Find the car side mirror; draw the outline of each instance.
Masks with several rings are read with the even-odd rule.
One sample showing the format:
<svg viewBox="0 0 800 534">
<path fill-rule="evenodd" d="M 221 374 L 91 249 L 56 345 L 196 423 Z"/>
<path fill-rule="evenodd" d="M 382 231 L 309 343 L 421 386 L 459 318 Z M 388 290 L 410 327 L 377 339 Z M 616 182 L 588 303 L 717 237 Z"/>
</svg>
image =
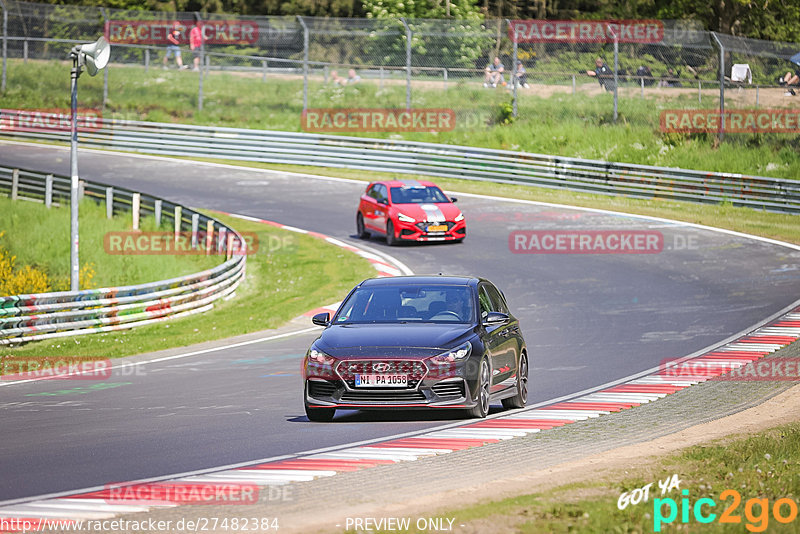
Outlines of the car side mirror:
<svg viewBox="0 0 800 534">
<path fill-rule="evenodd" d="M 453 203 L 456 203 L 458 199 L 456 198 L 458 197 L 450 197 L 450 201 Z"/>
<path fill-rule="evenodd" d="M 487 316 L 484 318 L 483 323 L 484 326 L 488 326 L 500 324 L 507 322 L 511 318 L 507 314 L 499 312 L 489 312 Z"/>
<path fill-rule="evenodd" d="M 328 312 L 327 312 L 317 314 L 312 317 L 312 323 L 316 325 L 323 326 L 328 326 L 330 320 L 330 316 Z"/>
</svg>

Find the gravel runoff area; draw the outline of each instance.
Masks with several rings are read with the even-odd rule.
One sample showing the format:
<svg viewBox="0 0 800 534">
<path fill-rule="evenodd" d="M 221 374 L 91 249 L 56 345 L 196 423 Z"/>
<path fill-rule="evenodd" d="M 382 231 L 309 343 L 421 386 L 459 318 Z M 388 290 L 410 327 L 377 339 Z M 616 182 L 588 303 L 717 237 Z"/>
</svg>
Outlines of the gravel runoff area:
<svg viewBox="0 0 800 534">
<path fill-rule="evenodd" d="M 283 499 L 266 500 L 250 506 L 184 506 L 121 516 L 128 521 L 163 520 L 179 521 L 213 517 L 277 518 L 281 532 L 342 532 L 347 517 L 443 517 L 436 512 L 470 504 L 541 491 L 564 484 L 588 480 L 637 465 L 644 465 L 655 456 L 732 434 L 754 432 L 800 419 L 800 385 L 795 381 L 754 381 L 742 382 L 710 380 L 639 407 L 480 447 L 422 459 L 360 470 L 285 486 Z M 800 358 L 799 341 L 764 358 Z M 453 525 L 453 532 L 475 532 L 474 527 Z"/>
</svg>

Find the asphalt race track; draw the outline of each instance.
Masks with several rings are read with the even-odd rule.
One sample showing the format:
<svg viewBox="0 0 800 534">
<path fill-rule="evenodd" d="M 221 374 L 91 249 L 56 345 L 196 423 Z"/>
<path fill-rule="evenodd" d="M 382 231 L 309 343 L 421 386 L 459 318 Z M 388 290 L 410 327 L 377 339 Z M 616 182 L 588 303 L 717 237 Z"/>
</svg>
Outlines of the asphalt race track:
<svg viewBox="0 0 800 534">
<path fill-rule="evenodd" d="M 658 365 L 665 358 L 681 357 L 722 341 L 790 305 L 800 294 L 800 252 L 769 243 L 693 227 L 625 216 L 457 195 L 467 219 L 468 237 L 463 244 L 388 247 L 380 238 L 366 243 L 394 256 L 419 273 L 473 274 L 487 277 L 503 289 L 521 323 L 532 357 L 530 404 L 581 391 Z M 266 458 L 437 426 L 453 419 L 445 413 L 377 414 L 341 413 L 333 424 L 309 424 L 303 412 L 299 361 L 316 333 L 307 334 L 143 366 L 139 372 L 94 383 L 44 381 L 0 387 L 0 423 L 3 429 L 3 452 L 0 471 L 0 501 L 153 477 Z M 354 237 L 356 201 L 366 184 L 195 164 L 188 162 L 81 151 L 79 163 L 82 178 L 144 191 L 188 205 L 257 217 L 323 233 L 354 244 L 362 243 Z M 655 230 L 663 234 L 663 251 L 652 254 L 518 254 L 509 249 L 509 234 L 516 230 Z M 0 144 L 0 164 L 69 175 L 69 152 L 60 148 Z"/>
</svg>

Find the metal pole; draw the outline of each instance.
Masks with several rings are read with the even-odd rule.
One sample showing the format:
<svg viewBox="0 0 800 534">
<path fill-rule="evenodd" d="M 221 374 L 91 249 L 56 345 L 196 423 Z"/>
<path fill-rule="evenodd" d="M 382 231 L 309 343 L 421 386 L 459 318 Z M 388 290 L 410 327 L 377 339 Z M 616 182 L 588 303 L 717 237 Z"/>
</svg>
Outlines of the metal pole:
<svg viewBox="0 0 800 534">
<path fill-rule="evenodd" d="M 618 60 L 618 45 L 619 41 L 618 36 L 614 31 L 614 77 L 613 108 L 613 122 L 616 123 L 618 116 L 618 69 L 619 65 Z"/>
<path fill-rule="evenodd" d="M 512 74 L 512 87 L 513 115 L 515 119 L 518 115 L 518 87 L 517 72 L 518 50 L 518 45 L 514 29 L 509 19 L 505 19 L 508 25 L 512 35 L 514 35 L 513 44 Z"/>
<path fill-rule="evenodd" d="M 108 97 L 108 83 L 109 69 L 107 64 L 103 71 L 104 77 L 103 86 L 102 109 L 104 113 Z M 104 21 L 104 27 L 108 27 L 109 20 L 107 14 L 106 9 L 103 7 L 100 8 Z"/>
<path fill-rule="evenodd" d="M 79 291 L 79 221 L 78 212 L 79 182 L 77 156 L 77 80 L 80 74 L 78 53 L 73 49 L 73 66 L 71 72 L 71 138 L 70 157 L 71 179 L 71 218 L 70 233 L 71 237 L 70 272 L 70 285 L 71 291 Z"/>
<path fill-rule="evenodd" d="M 309 30 L 302 17 L 298 15 L 297 17 L 303 29 L 304 35 L 304 48 L 303 71 L 303 112 L 306 113 L 308 106 L 308 73 L 309 51 Z"/>
<path fill-rule="evenodd" d="M 406 19 L 401 17 L 400 19 L 404 26 L 406 31 L 406 108 L 411 109 L 411 64 L 412 52 L 411 48 L 412 32 L 406 21 Z"/>
<path fill-rule="evenodd" d="M 719 47 L 720 51 L 719 80 L 720 93 L 719 110 L 720 110 L 719 133 L 718 137 L 721 142 L 724 137 L 725 124 L 724 105 L 724 79 L 725 67 L 724 46 L 717 36 L 716 32 L 710 32 Z"/>
<path fill-rule="evenodd" d="M 2 79 L 0 83 L 0 91 L 5 92 L 7 80 L 7 48 L 8 18 L 7 7 L 4 1 L 0 0 L 0 7 L 2 7 L 3 13 L 3 26 L 2 49 Z"/>
<path fill-rule="evenodd" d="M 198 96 L 198 110 L 202 112 L 203 106 L 203 92 L 204 70 L 206 66 L 206 60 L 204 46 L 204 36 L 201 26 L 200 55 L 200 56 Z M 197 26 L 200 22 L 201 18 L 199 13 L 195 12 L 196 21 L 195 22 Z"/>
</svg>

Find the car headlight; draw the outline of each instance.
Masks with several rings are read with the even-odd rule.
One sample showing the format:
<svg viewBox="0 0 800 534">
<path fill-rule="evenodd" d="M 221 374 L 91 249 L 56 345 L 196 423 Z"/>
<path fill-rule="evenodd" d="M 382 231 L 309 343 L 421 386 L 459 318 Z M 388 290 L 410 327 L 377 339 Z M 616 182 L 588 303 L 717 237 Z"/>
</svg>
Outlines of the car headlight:
<svg viewBox="0 0 800 534">
<path fill-rule="evenodd" d="M 430 358 L 431 362 L 441 365 L 451 364 L 463 361 L 471 354 L 472 347 L 471 343 L 468 341 L 457 347 Z"/>
<path fill-rule="evenodd" d="M 403 222 L 414 223 L 416 220 L 412 217 L 406 215 L 402 213 L 398 213 L 398 220 Z"/>
<path fill-rule="evenodd" d="M 464 220 L 465 217 L 464 217 L 463 213 L 460 213 L 456 218 L 455 216 L 454 222 L 459 222 L 463 220 Z"/>
<path fill-rule="evenodd" d="M 307 354 L 307 358 L 310 363 L 332 366 L 336 362 L 335 358 L 332 357 L 317 349 L 312 347 Z"/>
</svg>

